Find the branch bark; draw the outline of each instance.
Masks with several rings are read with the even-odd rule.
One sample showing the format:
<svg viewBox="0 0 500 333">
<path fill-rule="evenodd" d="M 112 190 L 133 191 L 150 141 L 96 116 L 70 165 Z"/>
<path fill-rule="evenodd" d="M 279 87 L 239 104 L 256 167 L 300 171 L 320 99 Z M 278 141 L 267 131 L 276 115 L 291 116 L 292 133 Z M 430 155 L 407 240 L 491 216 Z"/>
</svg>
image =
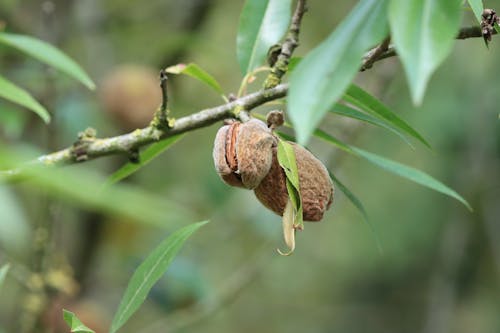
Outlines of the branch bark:
<svg viewBox="0 0 500 333">
<path fill-rule="evenodd" d="M 159 129 L 153 126 L 149 126 L 129 133 L 114 137 L 99 139 L 100 138 L 87 139 L 84 146 L 85 161 L 112 154 L 127 154 L 141 147 L 178 134 L 205 127 L 227 118 L 239 118 L 239 110 L 250 110 L 267 102 L 281 98 L 285 96 L 288 90 L 288 84 L 282 84 L 271 89 L 258 91 L 231 102 L 212 108 L 205 109 L 191 115 L 176 120 L 174 126 L 168 129 Z M 46 155 L 40 156 L 37 161 L 45 165 L 58 165 L 79 162 L 75 159 L 74 146 Z"/>
<path fill-rule="evenodd" d="M 298 0 L 291 22 L 287 37 L 281 46 L 276 60 L 274 64 L 271 64 L 272 68 L 264 84 L 264 88 L 270 88 L 280 84 L 282 77 L 287 73 L 289 61 L 295 49 L 299 44 L 299 39 L 300 27 L 303 15 L 307 11 L 306 0 Z"/>
<path fill-rule="evenodd" d="M 159 129 L 153 126 L 149 126 L 123 135 L 107 138 L 87 138 L 83 141 L 84 145 L 78 147 L 74 145 L 56 152 L 41 156 L 34 162 L 48 166 L 70 164 L 91 160 L 103 156 L 115 154 L 129 154 L 144 146 L 172 136 L 178 134 L 205 127 L 228 118 L 242 119 L 248 116 L 246 112 L 266 103 L 286 96 L 288 92 L 288 84 L 281 84 L 273 88 L 258 91 L 225 104 L 199 111 L 191 115 L 176 120 L 173 127 L 166 129 Z M 363 58 L 361 69 L 370 68 L 374 63 L 383 59 L 397 55 L 393 46 L 389 45 L 386 39 L 382 44 L 367 52 Z M 481 29 L 477 27 L 465 27 L 460 30 L 456 38 L 462 39 L 482 37 Z M 20 170 L 0 171 L 0 175 L 9 176 L 16 175 Z M 75 148 L 82 149 L 85 158 L 81 158 L 81 152 L 75 153 Z M 366 67 L 367 63 L 372 65 Z"/>
<path fill-rule="evenodd" d="M 363 71 L 372 67 L 375 62 L 385 59 L 390 57 L 397 56 L 394 46 L 389 44 L 385 47 L 386 40 L 380 44 L 368 51 L 363 58 L 363 62 L 360 70 Z M 461 28 L 456 36 L 456 39 L 465 40 L 463 39 L 476 38 L 483 37 L 482 31 L 479 26 L 472 26 L 470 27 L 465 27 Z M 496 29 L 491 34 L 497 34 Z"/>
</svg>

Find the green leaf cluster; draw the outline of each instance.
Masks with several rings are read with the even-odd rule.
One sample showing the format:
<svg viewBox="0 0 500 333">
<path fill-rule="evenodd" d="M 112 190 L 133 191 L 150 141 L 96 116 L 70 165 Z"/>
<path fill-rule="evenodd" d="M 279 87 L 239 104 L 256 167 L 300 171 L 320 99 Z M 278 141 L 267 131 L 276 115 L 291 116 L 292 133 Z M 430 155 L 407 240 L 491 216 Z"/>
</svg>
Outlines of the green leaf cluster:
<svg viewBox="0 0 500 333">
<path fill-rule="evenodd" d="M 429 79 L 450 52 L 462 18 L 462 0 L 361 0 L 326 39 L 303 58 L 291 58 L 289 93 L 287 99 L 288 115 L 293 125 L 298 143 L 304 146 L 312 136 L 322 139 L 349 153 L 362 158 L 392 173 L 455 198 L 470 209 L 469 204 L 457 193 L 440 182 L 423 172 L 344 143 L 317 127 L 327 113 L 355 119 L 387 130 L 395 134 L 413 148 L 411 139 L 415 139 L 430 149 L 430 145 L 420 133 L 376 98 L 352 82 L 361 66 L 363 56 L 371 48 L 390 36 L 392 45 L 400 57 L 407 76 L 411 94 L 415 104 L 421 104 Z M 266 15 L 274 15 L 276 21 L 283 22 L 288 19 L 285 14 L 275 11 L 267 11 L 262 1 L 258 10 L 254 7 L 258 1 L 248 0 L 241 15 L 237 46 L 238 56 L 243 73 L 248 73 L 254 48 L 242 46 L 241 40 L 250 40 L 249 45 L 256 45 L 266 38 L 263 22 Z M 340 185 L 350 200 L 365 214 L 360 201 L 344 186 Z M 482 1 L 470 0 L 469 3 L 478 19 L 482 11 Z M 290 187 L 289 193 L 295 193 L 290 178 L 287 174 L 287 183 Z M 263 52 L 259 59 L 262 64 L 264 57 Z M 280 145 L 283 157 L 284 147 Z"/>
<path fill-rule="evenodd" d="M 12 48 L 16 49 L 44 63 L 57 69 L 83 84 L 90 89 L 94 89 L 95 85 L 91 79 L 79 65 L 61 51 L 49 44 L 41 40 L 28 36 L 3 32 L 0 32 L 0 43 Z M 50 120 L 50 114 L 31 94 L 6 78 L 0 74 L 0 97 L 31 110 L 41 117 L 44 122 L 48 123 Z"/>
</svg>

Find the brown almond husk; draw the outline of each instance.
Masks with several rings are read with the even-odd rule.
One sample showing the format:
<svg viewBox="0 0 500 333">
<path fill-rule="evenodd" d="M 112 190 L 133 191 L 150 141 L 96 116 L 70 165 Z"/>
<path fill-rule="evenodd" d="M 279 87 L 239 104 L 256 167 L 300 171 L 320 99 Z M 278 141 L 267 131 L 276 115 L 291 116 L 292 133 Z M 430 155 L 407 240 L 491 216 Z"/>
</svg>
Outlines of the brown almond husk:
<svg viewBox="0 0 500 333">
<path fill-rule="evenodd" d="M 294 149 L 299 177 L 299 184 L 303 210 L 303 221 L 321 221 L 325 212 L 330 206 L 333 200 L 334 188 L 326 168 L 315 156 L 306 149 L 290 141 Z M 282 217 L 288 200 L 288 194 L 286 186 L 286 176 L 277 159 L 277 148 L 273 147 L 273 158 L 270 171 L 254 191 L 257 198 L 262 204 Z"/>
</svg>

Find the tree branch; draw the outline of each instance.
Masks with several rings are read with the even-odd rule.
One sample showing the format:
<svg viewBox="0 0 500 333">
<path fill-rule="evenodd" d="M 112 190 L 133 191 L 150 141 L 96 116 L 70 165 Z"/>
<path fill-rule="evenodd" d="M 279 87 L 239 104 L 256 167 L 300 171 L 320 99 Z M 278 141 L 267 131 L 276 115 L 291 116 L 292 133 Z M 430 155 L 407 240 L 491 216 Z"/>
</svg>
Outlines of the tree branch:
<svg viewBox="0 0 500 333">
<path fill-rule="evenodd" d="M 266 103 L 286 96 L 288 92 L 288 84 L 281 84 L 276 87 L 256 92 L 219 106 L 202 110 L 189 116 L 177 119 L 171 128 L 161 129 L 151 125 L 123 135 L 102 139 L 83 133 L 77 142 L 72 146 L 56 152 L 41 156 L 30 164 L 56 165 L 71 164 L 94 159 L 103 156 L 115 154 L 129 154 L 144 146 L 172 136 L 208 126 L 227 118 L 236 118 L 245 120 L 249 116 L 246 112 Z M 382 44 L 367 52 L 363 58 L 361 69 L 368 69 L 374 63 L 383 59 L 397 55 L 393 46 L 388 45 L 388 38 Z M 456 39 L 462 39 L 482 37 L 481 29 L 477 27 L 467 27 L 460 29 Z M 0 172 L 4 176 L 15 176 L 21 170 L 10 170 Z M 297 8 L 292 25 L 299 24 L 301 16 L 298 16 L 297 11 L 303 14 L 304 8 L 299 11 Z M 290 30 L 298 34 L 298 26 Z M 300 3 L 305 4 L 299 0 L 298 9 Z"/>
<path fill-rule="evenodd" d="M 390 37 L 386 37 L 383 42 L 366 53 L 363 58 L 362 63 L 360 70 L 360 71 L 364 71 L 372 67 L 374 62 L 378 60 L 382 54 L 386 52 L 388 50 L 390 41 Z"/>
<path fill-rule="evenodd" d="M 299 37 L 301 21 L 304 14 L 307 10 L 306 5 L 306 0 L 298 0 L 294 13 L 292 17 L 291 23 L 287 37 L 279 49 L 276 60 L 271 63 L 272 68 L 264 84 L 264 88 L 270 88 L 278 85 L 288 69 L 289 61 L 295 49 L 299 44 Z M 268 58 L 273 56 L 272 54 L 268 54 Z M 273 48 L 269 51 L 272 52 Z"/>
<path fill-rule="evenodd" d="M 363 71 L 372 67 L 375 62 L 397 55 L 396 51 L 393 45 L 388 45 L 383 51 L 385 41 L 378 45 L 367 52 L 364 56 L 362 65 L 360 71 Z M 479 26 L 472 26 L 470 27 L 464 27 L 460 29 L 455 39 L 465 40 L 463 39 L 476 38 L 483 37 L 482 31 Z M 492 34 L 497 34 L 496 30 L 493 30 Z"/>
<path fill-rule="evenodd" d="M 282 84 L 274 88 L 266 90 L 262 90 L 243 97 L 234 101 L 212 108 L 205 109 L 191 115 L 176 120 L 174 126 L 168 129 L 159 129 L 153 126 L 149 126 L 129 133 L 114 137 L 99 139 L 100 138 L 87 139 L 85 146 L 85 161 L 97 158 L 102 156 L 121 153 L 126 154 L 133 150 L 160 140 L 182 133 L 205 127 L 227 118 L 239 118 L 239 114 L 234 110 L 250 110 L 267 102 L 285 97 L 288 89 L 288 84 Z M 46 165 L 55 165 L 76 163 L 77 162 L 74 152 L 74 146 L 46 155 L 39 157 L 37 161 Z"/>
</svg>

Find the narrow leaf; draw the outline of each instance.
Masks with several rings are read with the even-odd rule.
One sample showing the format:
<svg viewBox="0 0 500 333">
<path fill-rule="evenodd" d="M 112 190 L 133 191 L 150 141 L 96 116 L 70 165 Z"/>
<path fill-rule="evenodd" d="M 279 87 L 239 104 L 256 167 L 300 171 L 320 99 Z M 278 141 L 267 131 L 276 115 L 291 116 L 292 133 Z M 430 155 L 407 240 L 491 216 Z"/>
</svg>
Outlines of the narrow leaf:
<svg viewBox="0 0 500 333">
<path fill-rule="evenodd" d="M 351 154 L 355 154 L 351 147 L 338 139 L 323 131 L 319 129 L 318 129 L 314 131 L 314 136 L 323 140 L 331 144 L 336 146 L 340 149 Z"/>
<path fill-rule="evenodd" d="M 366 112 L 385 120 L 396 128 L 398 128 L 409 135 L 415 138 L 425 145 L 430 148 L 429 143 L 413 128 L 376 98 L 358 86 L 354 85 L 351 85 L 346 92 L 343 98 L 346 101 Z"/>
<path fill-rule="evenodd" d="M 0 43 L 13 47 L 27 54 L 32 57 L 53 67 L 79 81 L 91 90 L 95 89 L 95 84 L 80 66 L 70 58 L 58 49 L 51 45 L 41 40 L 29 36 L 0 32 Z"/>
<path fill-rule="evenodd" d="M 285 172 L 287 179 L 289 179 L 293 185 L 298 188 L 299 186 L 299 180 L 298 171 L 296 163 L 295 154 L 292 144 L 282 140 L 278 141 L 277 157 L 280 165 Z"/>
<path fill-rule="evenodd" d="M 47 190 L 48 195 L 59 198 L 71 203 L 98 211 L 128 217 L 134 222 L 163 227 L 173 227 L 180 224 L 187 219 L 193 219 L 192 213 L 178 204 L 170 201 L 162 196 L 154 195 L 138 187 L 128 184 L 118 184 L 114 186 L 102 187 L 105 182 L 105 178 L 99 174 L 88 169 L 72 167 L 68 168 L 53 168 L 37 165 L 30 168 L 25 164 L 18 178 L 25 180 L 26 185 Z M 0 155 L 5 166 L 10 169 L 15 169 L 18 164 L 19 156 L 6 149 L 0 149 Z M 0 172 L 0 183 L 13 180 Z M 30 160 L 28 157 L 22 160 Z"/>
<path fill-rule="evenodd" d="M 472 209 L 468 202 L 461 196 L 459 194 L 431 176 L 419 170 L 402 164 L 363 150 L 355 147 L 351 147 L 352 149 L 357 155 L 362 157 L 385 170 L 421 185 L 442 193 L 456 199 L 463 204 L 470 210 L 472 211 Z"/>
<path fill-rule="evenodd" d="M 291 57 L 289 60 L 288 69 L 288 73 L 289 73 L 293 72 L 302 59 L 302 57 Z"/>
<path fill-rule="evenodd" d="M 10 268 L 10 265 L 8 264 L 4 264 L 0 269 L 0 288 L 1 288 L 4 282 L 8 272 Z"/>
<path fill-rule="evenodd" d="M 41 117 L 44 122 L 47 123 L 50 121 L 50 116 L 47 110 L 38 102 L 26 91 L 0 75 L 0 97 L 4 98 L 12 102 L 25 107 L 29 109 L 34 112 Z"/>
<path fill-rule="evenodd" d="M 367 123 L 386 129 L 395 134 L 411 147 L 414 148 L 410 141 L 406 137 L 403 133 L 401 133 L 398 129 L 378 118 L 362 112 L 358 110 L 342 104 L 337 104 L 329 111 L 332 113 L 366 122 Z"/>
<path fill-rule="evenodd" d="M 442 193 L 456 199 L 466 206 L 470 211 L 472 209 L 468 202 L 456 192 L 424 172 L 414 168 L 407 166 L 372 153 L 370 153 L 354 146 L 350 146 L 322 131 L 318 133 L 316 130 L 315 136 L 324 140 L 351 154 L 363 158 L 381 168 L 385 170 L 412 181 L 416 183 Z"/>
<path fill-rule="evenodd" d="M 335 184 L 337 188 L 341 190 L 351 203 L 359 210 L 362 215 L 365 222 L 370 229 L 376 241 L 379 251 L 383 254 L 383 249 L 381 244 L 380 239 L 373 225 L 370 221 L 367 213 L 362 203 L 356 195 L 348 188 L 330 171 L 329 172 L 330 177 Z"/>
<path fill-rule="evenodd" d="M 406 73 L 414 104 L 418 105 L 422 102 L 427 84 L 432 74 L 450 53 L 458 30 L 460 26 L 463 0 L 391 0 L 389 11 L 389 18 L 391 29 L 391 36 Z"/>
<path fill-rule="evenodd" d="M 242 73 L 246 74 L 263 64 L 270 47 L 279 42 L 284 35 L 288 27 L 291 16 L 291 0 L 246 0 L 245 4 L 240 17 L 237 39 L 237 57 Z"/>
<path fill-rule="evenodd" d="M 128 177 L 146 165 L 163 152 L 169 148 L 183 137 L 185 135 L 176 135 L 169 138 L 156 143 L 152 144 L 140 154 L 140 163 L 133 163 L 129 162 L 122 167 L 111 175 L 106 181 L 106 185 L 110 185 L 118 182 Z"/>
<path fill-rule="evenodd" d="M 130 317 L 143 303 L 152 287 L 161 277 L 177 254 L 188 237 L 208 222 L 206 221 L 189 225 L 175 232 L 162 242 L 158 247 L 154 249 L 135 271 L 129 282 L 118 309 L 113 319 L 110 332 L 113 333 L 123 326 Z"/>
<path fill-rule="evenodd" d="M 289 93 L 288 97 L 289 115 L 294 126 L 299 144 L 305 145 L 324 115 L 328 112 L 339 99 L 359 70 L 364 52 L 369 48 L 383 40 L 388 35 L 388 26 L 386 16 L 388 0 L 362 0 L 326 40 L 307 55 L 298 65 L 292 73 Z"/>
<path fill-rule="evenodd" d="M 188 64 L 179 64 L 166 68 L 165 71 L 172 74 L 183 74 L 189 76 L 198 80 L 210 87 L 220 95 L 224 96 L 224 93 L 220 85 L 215 78 L 203 69 L 193 62 Z"/>
<path fill-rule="evenodd" d="M 330 177 L 337 187 L 339 189 L 340 189 L 353 205 L 359 210 L 363 217 L 366 223 L 372 228 L 371 224 L 370 224 L 368 219 L 368 215 L 361 201 L 357 197 L 330 171 L 329 170 Z"/>
<path fill-rule="evenodd" d="M 92 330 L 82 323 L 74 313 L 67 310 L 63 309 L 63 317 L 65 321 L 70 328 L 70 332 L 79 333 L 94 333 L 96 332 Z"/>
<path fill-rule="evenodd" d="M 286 176 L 286 186 L 288 195 L 293 207 L 294 216 L 293 225 L 295 229 L 303 230 L 304 226 L 303 221 L 303 210 L 300 192 L 299 177 L 297 165 L 296 162 L 294 146 L 288 142 L 282 140 L 278 140 L 277 158 L 281 167 L 284 171 Z"/>
<path fill-rule="evenodd" d="M 482 13 L 484 9 L 482 0 L 468 0 L 468 2 L 475 16 L 478 21 L 478 23 L 480 23 L 482 19 Z"/>
</svg>

